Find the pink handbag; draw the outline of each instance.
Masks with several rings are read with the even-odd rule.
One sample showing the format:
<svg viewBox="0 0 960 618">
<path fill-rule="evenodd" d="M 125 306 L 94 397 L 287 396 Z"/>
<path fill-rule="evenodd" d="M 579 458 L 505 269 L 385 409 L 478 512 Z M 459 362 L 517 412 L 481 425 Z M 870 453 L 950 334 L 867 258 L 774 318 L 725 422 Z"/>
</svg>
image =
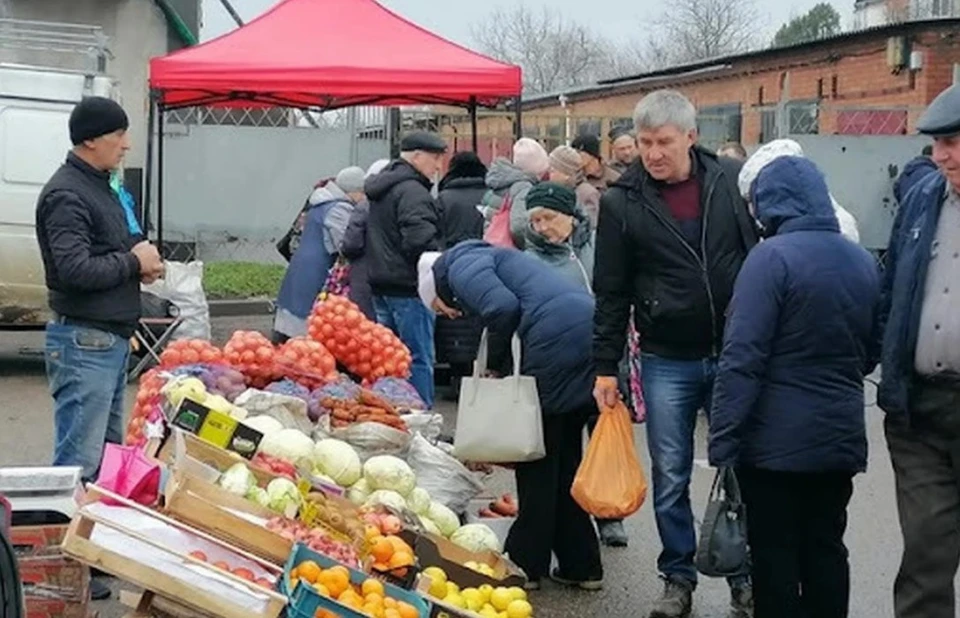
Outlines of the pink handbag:
<svg viewBox="0 0 960 618">
<path fill-rule="evenodd" d="M 96 482 L 97 486 L 142 505 L 149 506 L 156 504 L 159 498 L 161 472 L 160 463 L 147 459 L 140 448 L 108 443 L 105 447 L 100 472 Z"/>
<path fill-rule="evenodd" d="M 483 238 L 486 242 L 492 245 L 507 248 L 516 248 L 510 229 L 510 217 L 512 200 L 508 193 L 504 198 L 500 208 L 494 215 L 489 226 L 486 231 Z"/>
</svg>

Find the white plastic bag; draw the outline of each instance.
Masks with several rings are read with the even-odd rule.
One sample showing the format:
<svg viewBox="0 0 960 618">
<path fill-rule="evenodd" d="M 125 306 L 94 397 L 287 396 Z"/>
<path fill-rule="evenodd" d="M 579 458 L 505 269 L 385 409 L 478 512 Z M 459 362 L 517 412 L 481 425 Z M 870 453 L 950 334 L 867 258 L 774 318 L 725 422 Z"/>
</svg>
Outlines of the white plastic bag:
<svg viewBox="0 0 960 618">
<path fill-rule="evenodd" d="M 415 434 L 411 440 L 406 460 L 417 477 L 417 485 L 427 491 L 432 499 L 448 507 L 456 513 L 464 512 L 472 499 L 485 489 L 478 474 L 470 471 L 459 461 L 431 443 L 420 434 Z"/>
<path fill-rule="evenodd" d="M 328 435 L 333 438 L 344 441 L 353 447 L 363 462 L 374 456 L 381 455 L 392 455 L 402 457 L 410 442 L 410 434 L 379 423 L 370 422 L 352 424 L 346 427 L 332 430 Z"/>
<path fill-rule="evenodd" d="M 197 261 L 186 263 L 165 261 L 165 277 L 152 284 L 140 286 L 142 290 L 151 293 L 176 305 L 183 320 L 171 339 L 197 339 L 210 340 L 211 330 L 209 307 L 203 287 L 203 262 Z"/>
<path fill-rule="evenodd" d="M 250 388 L 237 397 L 233 404 L 246 410 L 251 416 L 266 415 L 276 419 L 284 428 L 297 429 L 310 437 L 315 427 L 313 422 L 309 419 L 307 411 L 307 404 L 304 400 L 299 398 Z"/>
<path fill-rule="evenodd" d="M 443 416 L 439 414 L 435 414 L 418 412 L 407 414 L 400 416 L 410 432 L 421 435 L 429 441 L 434 442 L 438 439 L 442 432 L 443 422 Z"/>
</svg>

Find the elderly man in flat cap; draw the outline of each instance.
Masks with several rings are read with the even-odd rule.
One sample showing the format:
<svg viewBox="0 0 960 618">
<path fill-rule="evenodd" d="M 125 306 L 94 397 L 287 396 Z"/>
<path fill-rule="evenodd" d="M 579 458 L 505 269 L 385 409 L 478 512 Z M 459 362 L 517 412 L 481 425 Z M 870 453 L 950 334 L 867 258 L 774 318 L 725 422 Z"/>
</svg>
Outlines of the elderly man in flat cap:
<svg viewBox="0 0 960 618">
<path fill-rule="evenodd" d="M 900 203 L 889 244 L 878 335 L 882 337 L 882 378 L 877 401 L 886 414 L 885 430 L 896 478 L 897 502 L 904 543 L 903 556 L 894 591 L 896 618 L 954 618 L 956 605 L 954 582 L 960 558 L 960 84 L 941 92 L 918 121 L 917 130 L 933 139 L 932 158 L 940 171 L 916 175 L 910 185 L 899 187 Z"/>
<path fill-rule="evenodd" d="M 392 329 L 409 349 L 412 355 L 411 382 L 429 408 L 434 402 L 434 315 L 419 301 L 417 263 L 422 253 L 440 249 L 441 236 L 438 209 L 430 190 L 440 174 L 447 148 L 446 142 L 434 133 L 416 132 L 401 139 L 401 155 L 378 174 L 367 179 L 364 189 L 370 205 L 367 232 L 367 250 L 369 262 L 369 278 L 378 322 Z"/>
</svg>

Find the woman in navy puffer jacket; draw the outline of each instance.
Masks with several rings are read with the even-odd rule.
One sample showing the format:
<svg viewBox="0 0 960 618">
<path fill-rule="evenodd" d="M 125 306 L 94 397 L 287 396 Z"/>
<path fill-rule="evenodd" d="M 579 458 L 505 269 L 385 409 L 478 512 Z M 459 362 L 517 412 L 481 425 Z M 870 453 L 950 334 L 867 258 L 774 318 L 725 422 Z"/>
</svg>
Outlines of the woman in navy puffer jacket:
<svg viewBox="0 0 960 618">
<path fill-rule="evenodd" d="M 747 509 L 752 560 L 756 618 L 847 617 L 849 570 L 843 538 L 853 475 L 865 470 L 867 449 L 864 418 L 863 374 L 872 364 L 869 353 L 880 284 L 879 269 L 872 255 L 842 236 L 823 175 L 809 159 L 782 156 L 764 167 L 750 190 L 750 203 L 768 238 L 749 253 L 737 279 L 716 380 L 710 424 L 709 459 L 714 466 L 735 466 Z"/>
<path fill-rule="evenodd" d="M 520 513 L 510 532 L 505 549 L 513 560 L 524 569 L 534 588 L 546 575 L 563 584 L 594 590 L 601 588 L 602 574 L 598 539 L 588 516 L 569 494 L 582 454 L 582 433 L 588 417 L 597 413 L 592 394 L 594 370 L 591 353 L 594 300 L 587 290 L 537 259 L 516 250 L 494 247 L 482 241 L 464 241 L 439 256 L 425 253 L 420 262 L 420 296 L 429 308 L 452 315 L 451 307 L 478 318 L 494 339 L 507 340 L 516 332 L 522 343 L 521 373 L 536 378 L 542 411 L 546 456 L 541 460 L 515 465 Z M 559 568 L 550 574 L 551 553 L 557 554 Z"/>
</svg>

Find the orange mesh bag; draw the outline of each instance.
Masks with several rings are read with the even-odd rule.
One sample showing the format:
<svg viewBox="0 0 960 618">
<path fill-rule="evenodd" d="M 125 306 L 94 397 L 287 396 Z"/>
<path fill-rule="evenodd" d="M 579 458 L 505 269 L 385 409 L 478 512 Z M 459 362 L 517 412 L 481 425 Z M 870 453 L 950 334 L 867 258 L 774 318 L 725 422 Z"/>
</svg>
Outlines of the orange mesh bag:
<svg viewBox="0 0 960 618">
<path fill-rule="evenodd" d="M 621 519 L 634 513 L 643 505 L 647 492 L 647 482 L 637 454 L 633 434 L 632 423 L 628 410 L 621 402 L 615 407 L 602 411 L 572 485 L 571 494 L 578 504 L 591 515 L 601 519 Z"/>
</svg>

